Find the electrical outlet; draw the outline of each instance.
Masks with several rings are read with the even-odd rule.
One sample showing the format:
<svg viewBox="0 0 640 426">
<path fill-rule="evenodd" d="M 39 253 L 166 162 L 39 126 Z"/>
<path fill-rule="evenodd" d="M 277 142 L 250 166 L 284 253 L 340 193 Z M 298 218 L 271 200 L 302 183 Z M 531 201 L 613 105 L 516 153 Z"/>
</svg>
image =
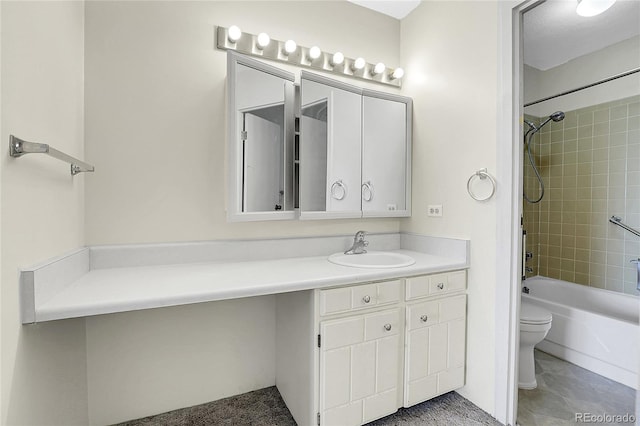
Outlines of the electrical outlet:
<svg viewBox="0 0 640 426">
<path fill-rule="evenodd" d="M 387 204 L 387 210 L 390 211 L 396 211 L 397 209 L 397 205 L 395 204 Z"/>
<path fill-rule="evenodd" d="M 442 217 L 443 215 L 443 206 L 441 205 L 429 205 L 427 210 L 427 214 L 428 216 L 437 217 Z"/>
</svg>

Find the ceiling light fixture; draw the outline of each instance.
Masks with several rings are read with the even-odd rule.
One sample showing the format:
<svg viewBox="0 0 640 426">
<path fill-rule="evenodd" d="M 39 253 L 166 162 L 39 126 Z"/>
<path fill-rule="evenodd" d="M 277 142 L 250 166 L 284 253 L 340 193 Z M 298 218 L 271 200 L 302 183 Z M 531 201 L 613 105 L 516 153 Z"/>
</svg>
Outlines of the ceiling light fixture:
<svg viewBox="0 0 640 426">
<path fill-rule="evenodd" d="M 586 17 L 590 17 L 598 15 L 604 12 L 612 6 L 617 0 L 577 0 L 578 4 L 576 8 L 576 13 L 581 16 Z"/>
</svg>

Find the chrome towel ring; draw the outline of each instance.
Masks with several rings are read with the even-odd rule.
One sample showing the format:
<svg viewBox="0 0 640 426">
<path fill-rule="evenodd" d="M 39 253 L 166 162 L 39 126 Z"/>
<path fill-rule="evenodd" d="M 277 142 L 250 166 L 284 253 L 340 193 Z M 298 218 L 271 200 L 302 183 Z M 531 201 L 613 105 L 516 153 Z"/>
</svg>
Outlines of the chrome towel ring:
<svg viewBox="0 0 640 426">
<path fill-rule="evenodd" d="M 491 198 L 495 194 L 496 188 L 496 182 L 494 178 L 487 172 L 487 168 L 482 168 L 474 173 L 468 180 L 467 185 L 467 190 L 469 194 L 474 200 L 479 201 L 485 201 Z M 482 180 L 487 179 L 491 182 L 492 188 L 490 194 L 484 198 L 480 198 L 475 195 L 471 189 L 471 185 L 476 177 Z"/>
</svg>

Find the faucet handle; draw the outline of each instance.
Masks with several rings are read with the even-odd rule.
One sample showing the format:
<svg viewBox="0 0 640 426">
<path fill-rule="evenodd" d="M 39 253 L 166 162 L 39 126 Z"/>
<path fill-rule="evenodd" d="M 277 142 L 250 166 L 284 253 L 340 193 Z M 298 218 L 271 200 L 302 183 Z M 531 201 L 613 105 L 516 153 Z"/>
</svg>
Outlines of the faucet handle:
<svg viewBox="0 0 640 426">
<path fill-rule="evenodd" d="M 364 241 L 364 238 L 366 234 L 366 231 L 362 230 L 358 231 L 357 231 L 354 238 L 357 240 L 362 241 Z"/>
</svg>

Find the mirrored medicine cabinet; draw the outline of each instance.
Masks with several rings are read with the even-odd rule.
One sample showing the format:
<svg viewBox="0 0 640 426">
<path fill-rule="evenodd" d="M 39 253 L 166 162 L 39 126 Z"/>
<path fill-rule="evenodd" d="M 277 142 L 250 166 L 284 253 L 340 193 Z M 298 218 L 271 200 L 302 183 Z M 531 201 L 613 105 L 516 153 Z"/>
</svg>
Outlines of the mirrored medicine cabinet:
<svg viewBox="0 0 640 426">
<path fill-rule="evenodd" d="M 228 221 L 242 221 L 410 216 L 411 212 L 411 128 L 412 102 L 410 98 L 364 89 L 302 70 L 299 89 L 294 88 L 295 75 L 243 55 L 228 50 L 227 80 L 228 106 Z"/>
</svg>

